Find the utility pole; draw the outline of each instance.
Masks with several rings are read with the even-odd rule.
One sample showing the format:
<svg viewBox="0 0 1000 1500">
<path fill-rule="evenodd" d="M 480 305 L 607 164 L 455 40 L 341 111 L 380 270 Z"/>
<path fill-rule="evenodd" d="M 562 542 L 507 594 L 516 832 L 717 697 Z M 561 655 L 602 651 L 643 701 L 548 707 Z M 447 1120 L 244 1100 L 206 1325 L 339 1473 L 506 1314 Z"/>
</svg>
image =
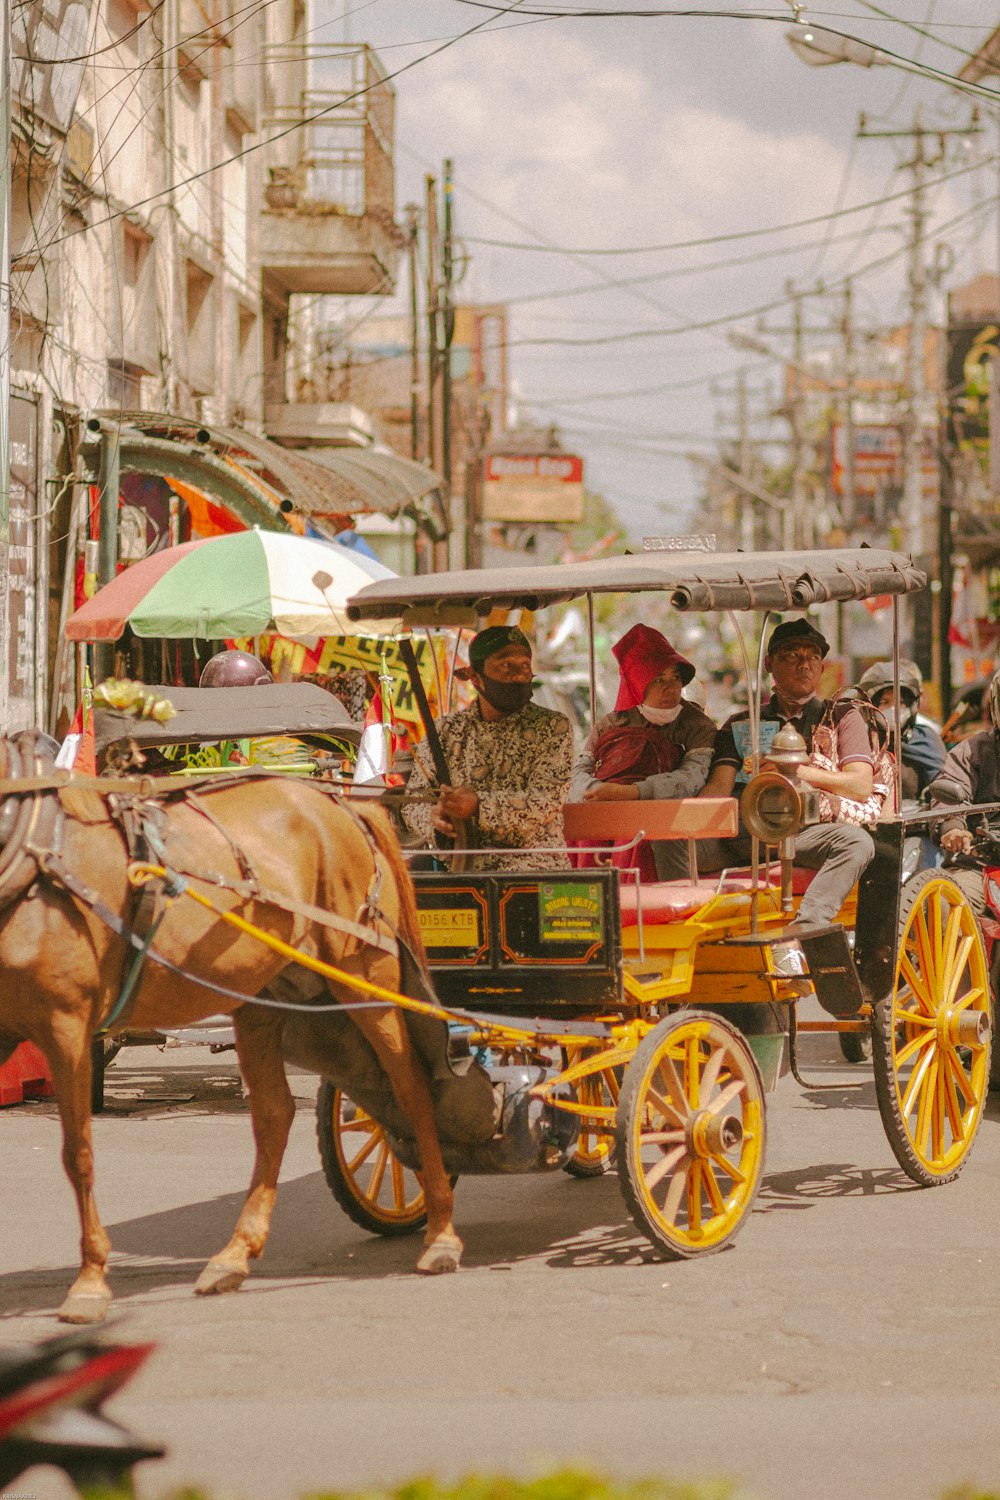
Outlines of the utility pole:
<svg viewBox="0 0 1000 1500">
<path fill-rule="evenodd" d="M 908 210 L 911 226 L 908 275 L 910 294 L 910 309 L 906 364 L 907 405 L 903 447 L 904 481 L 901 514 L 902 531 L 916 556 L 924 556 L 925 536 L 923 521 L 923 429 L 927 398 L 924 351 L 927 320 L 927 279 L 923 245 L 926 222 L 926 168 L 931 164 L 924 151 L 924 136 L 919 104 L 915 112 L 914 128 L 915 150 L 909 166 L 912 172 L 912 199 Z"/>
<path fill-rule="evenodd" d="M 925 353 L 929 280 L 924 251 L 927 220 L 926 194 L 927 172 L 944 160 L 949 136 L 966 137 L 979 131 L 978 116 L 975 110 L 967 127 L 929 128 L 924 125 L 919 104 L 915 110 L 913 127 L 908 130 L 868 130 L 863 114 L 859 122 L 858 139 L 905 139 L 914 141 L 913 156 L 902 165 L 911 173 L 911 196 L 907 214 L 910 222 L 908 279 L 909 293 L 909 320 L 905 369 L 906 390 L 903 423 L 903 493 L 899 524 L 908 550 L 917 558 L 927 555 L 937 539 L 930 536 L 924 522 L 923 469 L 923 438 L 925 429 L 935 429 L 934 413 L 928 411 L 929 394 L 926 386 Z M 927 144 L 930 137 L 937 141 L 937 149 L 930 155 Z"/>
<path fill-rule="evenodd" d="M 754 486 L 756 463 L 756 445 L 751 433 L 754 401 L 767 401 L 769 419 L 773 402 L 773 391 L 770 385 L 751 387 L 745 367 L 735 371 L 735 388 L 712 382 L 711 395 L 723 399 L 733 396 L 736 411 L 716 414 L 716 423 L 728 427 L 735 423 L 736 434 L 735 445 L 727 438 L 724 444 L 732 459 L 721 459 L 713 471 L 717 477 L 739 475 L 729 486 L 733 502 L 731 544 L 747 552 L 774 545 L 772 538 L 772 518 L 753 503 L 762 498 Z M 702 461 L 689 454 L 693 462 Z"/>
<path fill-rule="evenodd" d="M 439 445 L 441 429 L 439 417 L 440 387 L 440 361 L 439 357 L 437 261 L 438 249 L 437 185 L 434 177 L 428 174 L 425 180 L 426 196 L 426 241 L 427 259 L 426 282 L 426 311 L 428 334 L 427 365 L 427 457 L 432 467 L 440 471 Z"/>
<path fill-rule="evenodd" d="M 410 379 L 410 457 L 417 461 L 420 455 L 420 382 L 419 339 L 419 304 L 417 282 L 418 208 L 416 204 L 406 204 L 407 228 L 411 362 Z"/>
<path fill-rule="evenodd" d="M 854 332 L 852 283 L 848 278 L 844 287 L 841 329 L 842 333 L 845 389 L 843 406 L 842 489 L 842 513 L 845 531 L 851 534 L 857 518 L 856 487 L 856 448 L 854 418 L 854 398 L 857 372 Z"/>
<path fill-rule="evenodd" d="M 793 282 L 787 281 L 785 290 L 792 304 L 791 327 L 776 328 L 758 324 L 759 332 L 769 336 L 792 336 L 792 357 L 784 361 L 786 372 L 787 392 L 785 415 L 790 428 L 791 484 L 791 502 L 782 514 L 782 547 L 787 550 L 813 542 L 813 531 L 808 502 L 808 484 L 807 445 L 804 419 L 805 409 L 804 378 L 813 378 L 804 363 L 804 341 L 806 333 L 829 333 L 829 328 L 807 329 L 804 322 L 802 305 L 808 293 L 796 290 Z M 783 358 L 753 338 L 740 335 L 739 347 L 756 348 L 779 359 Z M 833 383 L 816 376 L 819 384 L 834 388 Z"/>
<path fill-rule="evenodd" d="M 793 366 L 791 371 L 792 387 L 789 399 L 789 419 L 792 436 L 792 476 L 791 489 L 792 505 L 789 517 L 792 535 L 786 539 L 785 546 L 796 547 L 805 544 L 808 529 L 808 541 L 812 542 L 812 526 L 806 527 L 805 438 L 803 418 L 804 406 L 801 370 L 804 350 L 803 345 L 802 294 L 795 291 L 793 283 L 789 281 L 786 285 L 786 292 L 792 298 L 793 318 Z"/>
<path fill-rule="evenodd" d="M 741 477 L 750 478 L 750 451 L 748 421 L 748 405 L 746 371 L 741 368 L 737 373 L 738 462 Z M 740 507 L 740 545 L 745 552 L 752 553 L 755 549 L 755 520 L 753 500 L 744 494 Z"/>
<path fill-rule="evenodd" d="M 12 140 L 10 77 L 11 37 L 11 0 L 0 0 L 0 150 L 4 152 L 0 174 L 0 725 L 7 727 L 8 720 L 11 644 L 9 610 L 10 477 L 10 440 L 9 425 L 11 346 L 10 227 L 10 193 Z"/>
<path fill-rule="evenodd" d="M 453 189 L 452 176 L 453 164 L 450 158 L 444 161 L 444 214 L 442 256 L 442 284 L 440 329 L 442 337 L 441 362 L 442 421 L 441 470 L 446 495 L 450 501 L 452 486 L 452 388 L 451 353 L 455 321 L 452 295 L 454 262 L 453 251 Z M 466 554 L 470 550 L 466 539 Z"/>
</svg>

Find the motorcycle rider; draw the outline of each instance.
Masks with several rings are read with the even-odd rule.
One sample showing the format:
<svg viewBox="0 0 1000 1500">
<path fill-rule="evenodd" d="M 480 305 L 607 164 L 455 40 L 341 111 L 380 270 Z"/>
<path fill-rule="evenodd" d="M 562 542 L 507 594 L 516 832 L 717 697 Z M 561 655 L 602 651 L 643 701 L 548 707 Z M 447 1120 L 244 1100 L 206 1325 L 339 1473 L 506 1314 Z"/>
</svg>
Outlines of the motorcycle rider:
<svg viewBox="0 0 1000 1500">
<path fill-rule="evenodd" d="M 904 659 L 899 662 L 899 680 L 902 788 L 904 798 L 916 799 L 942 770 L 947 756 L 947 751 L 940 734 L 930 721 L 919 712 L 923 684 L 921 671 L 914 662 Z M 858 686 L 867 693 L 873 705 L 883 713 L 888 723 L 891 749 L 896 750 L 891 743 L 894 728 L 894 707 L 895 689 L 892 661 L 879 661 L 869 667 L 859 680 Z"/>
<path fill-rule="evenodd" d="M 961 742 L 948 753 L 941 773 L 930 785 L 931 809 L 949 806 L 957 800 L 974 804 L 1000 801 L 1000 669 L 990 679 L 985 695 L 991 727 Z M 948 874 L 960 887 L 978 916 L 985 912 L 985 897 L 981 867 L 972 857 L 973 837 L 968 818 L 957 812 L 934 825 L 934 835 L 941 848 L 957 859 L 965 859 L 968 863 L 950 868 Z M 999 812 L 993 815 L 994 821 L 1000 821 Z"/>
</svg>

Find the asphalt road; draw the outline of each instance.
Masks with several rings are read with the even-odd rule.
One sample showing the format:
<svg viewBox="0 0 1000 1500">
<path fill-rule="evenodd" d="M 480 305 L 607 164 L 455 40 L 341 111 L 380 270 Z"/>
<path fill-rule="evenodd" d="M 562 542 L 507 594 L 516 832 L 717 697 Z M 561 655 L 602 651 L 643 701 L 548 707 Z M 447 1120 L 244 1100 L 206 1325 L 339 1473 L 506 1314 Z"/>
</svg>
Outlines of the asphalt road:
<svg viewBox="0 0 1000 1500">
<path fill-rule="evenodd" d="M 108 1074 L 110 1111 L 95 1123 L 99 1202 L 115 1246 L 110 1269 L 122 1331 L 159 1342 L 159 1352 L 111 1408 L 120 1419 L 169 1445 L 169 1458 L 140 1472 L 143 1500 L 186 1482 L 241 1500 L 290 1500 L 310 1490 L 386 1485 L 432 1470 L 447 1479 L 485 1468 L 535 1473 L 556 1465 L 589 1463 L 614 1474 L 731 1479 L 756 1500 L 935 1500 L 962 1481 L 1000 1492 L 1000 1293 L 996 1268 L 1000 1221 L 1000 1101 L 994 1096 L 975 1152 L 958 1184 L 918 1191 L 896 1168 L 881 1128 L 869 1074 L 832 1063 L 829 1038 L 805 1046 L 812 1073 L 826 1081 L 866 1077 L 863 1090 L 805 1095 L 786 1077 L 771 1101 L 766 1178 L 754 1212 L 732 1249 L 688 1264 L 659 1263 L 628 1221 L 615 1177 L 580 1183 L 561 1174 L 523 1179 L 465 1179 L 458 1185 L 458 1223 L 468 1249 L 459 1275 L 426 1281 L 413 1274 L 416 1241 L 378 1241 L 354 1227 L 338 1210 L 318 1169 L 310 1078 L 293 1080 L 299 1102 L 272 1237 L 263 1261 L 238 1295 L 198 1300 L 190 1292 L 201 1264 L 228 1239 L 250 1171 L 250 1128 L 230 1053 L 213 1059 L 199 1049 L 129 1049 Z M 51 1105 L 42 1102 L 0 1111 L 3 1213 L 0 1223 L 0 1343 L 20 1344 L 59 1331 L 53 1314 L 73 1276 L 78 1233 Z M 55 1473 L 37 1469 L 16 1484 L 17 1494 L 62 1500 L 70 1491 Z"/>
</svg>

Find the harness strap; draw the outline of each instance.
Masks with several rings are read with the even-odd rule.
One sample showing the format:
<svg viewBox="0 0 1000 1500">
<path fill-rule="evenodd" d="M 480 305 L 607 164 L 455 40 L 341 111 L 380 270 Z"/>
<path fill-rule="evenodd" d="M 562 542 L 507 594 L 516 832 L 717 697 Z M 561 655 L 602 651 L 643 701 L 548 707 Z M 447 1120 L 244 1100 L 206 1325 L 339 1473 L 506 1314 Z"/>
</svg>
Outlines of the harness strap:
<svg viewBox="0 0 1000 1500">
<path fill-rule="evenodd" d="M 370 826 L 364 817 L 342 801 L 338 804 L 363 835 L 369 846 L 373 860 L 373 872 L 365 899 L 359 907 L 357 914 L 357 921 L 375 921 L 382 915 L 379 906 L 379 898 L 382 880 L 382 873 L 378 861 L 381 852 Z"/>
<path fill-rule="evenodd" d="M 27 795 L 70 787 L 96 791 L 105 796 L 118 793 L 148 798 L 153 793 L 154 783 L 152 777 L 115 777 L 76 775 L 66 771 L 57 771 L 47 775 L 0 778 L 0 796 L 23 794 Z"/>
<path fill-rule="evenodd" d="M 208 809 L 193 791 L 187 790 L 184 800 L 192 809 L 204 817 L 226 841 L 238 864 L 244 878 L 244 882 L 249 885 L 254 896 L 258 893 L 258 884 L 255 873 L 249 859 L 224 826 Z"/>
<path fill-rule="evenodd" d="M 393 936 L 380 932 L 371 925 L 351 920 L 307 902 L 279 895 L 267 889 L 239 881 L 228 881 L 221 874 L 183 871 L 185 879 L 228 890 L 247 899 L 252 899 L 273 906 L 335 930 L 394 956 L 399 952 L 398 942 Z"/>
<path fill-rule="evenodd" d="M 144 941 L 92 891 L 66 869 L 59 856 L 41 852 L 35 855 L 42 873 L 64 885 L 67 891 L 91 910 L 97 918 L 139 954 L 186 981 L 231 1000 L 270 1009 L 313 1014 L 373 1008 L 384 1009 L 388 1003 L 405 1010 L 476 1028 L 484 1034 L 513 1041 L 579 1042 L 585 1033 L 582 1025 L 572 1022 L 569 1035 L 565 1026 L 547 1026 L 543 1023 L 492 1017 L 489 1021 L 466 1011 L 453 1010 L 392 991 L 295 952 L 283 943 L 256 929 L 233 914 L 215 911 L 217 916 L 258 938 L 268 946 L 286 951 L 306 967 L 375 998 L 362 1001 L 323 1004 L 300 1004 L 234 990 L 201 975 L 195 975 L 150 948 L 152 937 Z M 187 895 L 215 910 L 176 876 L 170 894 Z M 147 877 L 162 878 L 166 872 L 149 868 L 135 872 L 139 883 Z M 607 1026 L 599 1021 L 588 1034 L 603 1040 L 607 1034 Z M 112 1022 L 111 1016 L 97 1032 L 104 1032 Z"/>
</svg>

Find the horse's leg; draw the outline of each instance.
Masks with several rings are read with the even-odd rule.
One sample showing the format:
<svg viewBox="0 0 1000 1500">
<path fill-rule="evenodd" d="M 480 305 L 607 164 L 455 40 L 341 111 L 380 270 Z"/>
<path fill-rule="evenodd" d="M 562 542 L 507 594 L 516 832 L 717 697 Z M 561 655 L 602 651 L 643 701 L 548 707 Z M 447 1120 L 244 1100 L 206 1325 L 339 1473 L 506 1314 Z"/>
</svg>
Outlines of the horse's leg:
<svg viewBox="0 0 1000 1500">
<path fill-rule="evenodd" d="M 91 1073 L 89 1032 L 82 1023 L 71 1030 L 61 1026 L 47 1054 L 63 1129 L 63 1164 L 76 1196 L 81 1227 L 81 1270 L 59 1311 L 60 1320 L 78 1325 L 104 1321 L 112 1295 L 104 1276 L 110 1248 L 110 1240 L 99 1218 L 93 1189 L 94 1177 L 91 1119 Z"/>
<path fill-rule="evenodd" d="M 264 1009 L 245 1004 L 233 1017 L 238 1058 L 248 1092 L 256 1149 L 254 1174 L 232 1238 L 223 1250 L 207 1263 L 196 1284 L 195 1291 L 202 1295 L 236 1291 L 249 1273 L 249 1261 L 260 1256 L 267 1240 L 275 1200 L 278 1177 L 296 1107 L 287 1082 L 281 1050 L 282 1018 Z"/>
<path fill-rule="evenodd" d="M 350 1011 L 351 1016 L 373 1048 L 388 1078 L 397 1102 L 413 1127 L 422 1169 L 419 1175 L 424 1189 L 428 1221 L 424 1239 L 424 1252 L 417 1264 L 417 1270 L 428 1275 L 457 1270 L 460 1263 L 463 1245 L 454 1228 L 452 1220 L 454 1203 L 452 1186 L 444 1165 L 434 1117 L 430 1087 L 424 1068 L 414 1049 L 401 1012 L 393 1007 L 383 1011 Z"/>
</svg>

